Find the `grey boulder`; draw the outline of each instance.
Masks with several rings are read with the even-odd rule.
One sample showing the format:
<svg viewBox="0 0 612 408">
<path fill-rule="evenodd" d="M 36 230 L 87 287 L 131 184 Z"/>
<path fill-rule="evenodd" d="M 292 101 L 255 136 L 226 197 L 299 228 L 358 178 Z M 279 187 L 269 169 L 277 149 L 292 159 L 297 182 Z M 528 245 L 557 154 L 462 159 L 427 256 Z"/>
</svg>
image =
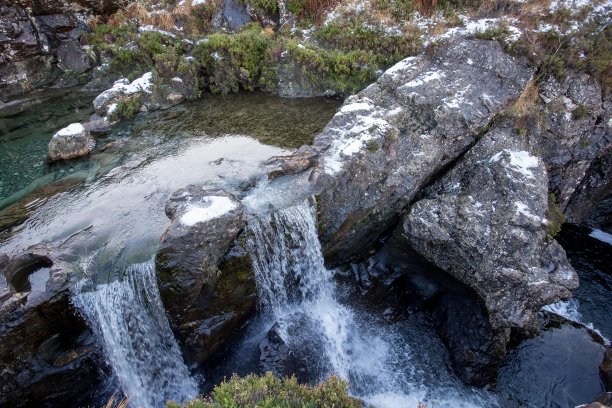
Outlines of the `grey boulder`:
<svg viewBox="0 0 612 408">
<path fill-rule="evenodd" d="M 50 161 L 65 160 L 88 155 L 92 150 L 95 145 L 95 141 L 91 136 L 89 131 L 80 123 L 73 123 L 54 134 L 48 146 L 48 158 Z"/>
</svg>

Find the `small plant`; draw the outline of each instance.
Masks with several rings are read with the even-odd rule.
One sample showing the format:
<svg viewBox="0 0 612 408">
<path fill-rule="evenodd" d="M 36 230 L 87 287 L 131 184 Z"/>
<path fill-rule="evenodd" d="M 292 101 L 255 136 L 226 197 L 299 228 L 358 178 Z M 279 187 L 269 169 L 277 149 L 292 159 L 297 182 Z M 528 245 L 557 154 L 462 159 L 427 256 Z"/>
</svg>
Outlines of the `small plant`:
<svg viewBox="0 0 612 408">
<path fill-rule="evenodd" d="M 557 236 L 560 232 L 562 226 L 566 219 L 565 216 L 559 207 L 557 202 L 557 198 L 554 193 L 550 193 L 548 199 L 548 209 L 547 213 L 548 227 L 548 234 L 552 237 Z"/>
<path fill-rule="evenodd" d="M 112 112 L 111 117 L 112 120 L 128 120 L 133 118 L 137 114 L 139 110 L 142 105 L 142 101 L 140 96 L 136 96 L 118 102 L 116 107 L 114 111 Z"/>
<path fill-rule="evenodd" d="M 374 153 L 380 150 L 380 146 L 378 142 L 375 140 L 371 140 L 373 139 L 366 141 L 366 147 L 369 152 Z"/>
<path fill-rule="evenodd" d="M 576 121 L 577 120 L 586 119 L 590 114 L 591 116 L 591 112 L 589 108 L 583 105 L 580 105 L 572 111 L 572 119 Z"/>
<path fill-rule="evenodd" d="M 250 375 L 243 377 L 233 376 L 229 381 L 225 381 L 215 387 L 210 397 L 201 399 L 196 399 L 188 402 L 183 405 L 173 402 L 167 404 L 167 408 L 227 408 L 250 407 L 270 407 L 299 408 L 332 407 L 355 408 L 364 406 L 362 402 L 348 395 L 346 382 L 334 376 L 329 378 L 317 386 L 310 386 L 298 384 L 295 377 L 280 379 L 269 372 L 262 376 Z"/>
</svg>

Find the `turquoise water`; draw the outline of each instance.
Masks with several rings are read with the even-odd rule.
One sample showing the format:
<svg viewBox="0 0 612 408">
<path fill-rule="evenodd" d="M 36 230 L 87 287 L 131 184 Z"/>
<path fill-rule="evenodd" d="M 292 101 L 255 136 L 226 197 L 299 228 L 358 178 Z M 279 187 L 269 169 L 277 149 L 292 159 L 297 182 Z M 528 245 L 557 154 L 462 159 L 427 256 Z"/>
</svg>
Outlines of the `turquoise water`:
<svg viewBox="0 0 612 408">
<path fill-rule="evenodd" d="M 93 112 L 92 101 L 95 94 L 83 92 L 76 90 L 68 91 L 53 91 L 40 94 L 36 99 L 39 103 L 19 109 L 6 109 L 0 110 L 0 201 L 25 188 L 31 183 L 43 176 L 52 174 L 51 178 L 55 179 L 74 172 L 77 168 L 82 167 L 83 163 L 77 162 L 60 165 L 47 165 L 46 160 L 48 143 L 55 132 L 68 124 L 86 120 Z"/>
</svg>

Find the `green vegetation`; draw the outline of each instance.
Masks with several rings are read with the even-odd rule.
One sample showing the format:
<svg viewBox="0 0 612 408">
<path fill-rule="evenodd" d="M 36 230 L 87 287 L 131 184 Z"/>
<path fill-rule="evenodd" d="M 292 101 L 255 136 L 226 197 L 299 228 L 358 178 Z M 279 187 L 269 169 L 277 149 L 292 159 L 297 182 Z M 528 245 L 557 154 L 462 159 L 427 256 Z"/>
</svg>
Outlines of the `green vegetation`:
<svg viewBox="0 0 612 408">
<path fill-rule="evenodd" d="M 353 408 L 362 407 L 364 403 L 353 398 L 348 395 L 346 382 L 333 376 L 317 386 L 310 387 L 298 384 L 295 377 L 280 380 L 269 372 L 262 376 L 249 375 L 244 377 L 233 376 L 229 381 L 225 381 L 216 387 L 209 398 L 193 400 L 183 405 L 172 402 L 167 404 L 167 408 L 247 408 L 317 408 L 322 407 Z"/>
<path fill-rule="evenodd" d="M 580 120 L 590 116 L 591 112 L 589 108 L 583 105 L 579 105 L 577 108 L 572 111 L 572 119 L 575 120 Z"/>
<path fill-rule="evenodd" d="M 118 102 L 116 109 L 112 112 L 111 116 L 111 120 L 119 120 L 131 119 L 137 114 L 142 104 L 140 95 L 135 97 L 127 98 L 123 100 Z"/>
<path fill-rule="evenodd" d="M 547 221 L 548 219 L 548 233 L 551 237 L 555 237 L 560 233 L 562 225 L 566 220 L 565 216 L 558 206 L 556 194 L 550 192 L 548 202 Z"/>
<path fill-rule="evenodd" d="M 334 21 L 319 28 L 315 33 L 315 37 L 323 44 L 329 47 L 347 52 L 360 51 L 367 53 L 370 61 L 380 64 L 386 64 L 391 65 L 405 57 L 416 53 L 422 45 L 420 33 L 417 27 L 410 25 L 401 32 L 387 32 L 385 26 L 379 21 L 370 21 L 362 16 L 358 17 L 354 16 L 345 20 Z"/>
</svg>

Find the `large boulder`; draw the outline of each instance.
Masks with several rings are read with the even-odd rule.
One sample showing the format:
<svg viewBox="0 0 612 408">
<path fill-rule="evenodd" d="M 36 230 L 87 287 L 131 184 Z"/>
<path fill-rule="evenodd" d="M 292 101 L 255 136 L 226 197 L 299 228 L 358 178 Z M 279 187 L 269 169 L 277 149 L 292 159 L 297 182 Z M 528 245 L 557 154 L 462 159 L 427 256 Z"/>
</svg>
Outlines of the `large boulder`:
<svg viewBox="0 0 612 408">
<path fill-rule="evenodd" d="M 537 332 L 539 326 L 536 314 L 542 306 L 572 296 L 570 291 L 578 287 L 578 277 L 568 262 L 561 246 L 548 235 L 547 221 L 548 199 L 548 180 L 543 161 L 529 152 L 525 141 L 516 135 L 511 127 L 498 126 L 489 132 L 445 175 L 424 192 L 422 198 L 414 203 L 394 234 L 394 239 L 415 250 L 429 261 L 469 286 L 483 299 L 489 314 L 489 320 L 494 329 L 514 328 L 529 333 Z"/>
<path fill-rule="evenodd" d="M 95 141 L 91 136 L 89 130 L 79 123 L 73 123 L 54 134 L 48 146 L 48 158 L 50 161 L 65 160 L 88 155 L 92 150 L 95 145 Z"/>
<path fill-rule="evenodd" d="M 490 41 L 460 40 L 439 46 L 422 56 L 407 58 L 388 70 L 373 84 L 355 96 L 349 98 L 323 131 L 315 140 L 314 147 L 322 152 L 310 177 L 318 192 L 320 234 L 327 261 L 333 264 L 360 256 L 397 222 L 397 215 L 412 201 L 419 190 L 436 178 L 463 153 L 472 146 L 493 117 L 518 97 L 534 72 L 526 61 L 506 55 L 498 43 Z"/>
<path fill-rule="evenodd" d="M 20 407 L 65 405 L 75 407 L 91 404 L 93 394 L 101 385 L 104 365 L 100 350 L 87 326 L 70 302 L 67 265 L 53 249 L 47 246 L 39 245 L 12 256 L 0 255 L 0 274 L 4 277 L 0 281 L 0 364 L 0 406 Z"/>
<path fill-rule="evenodd" d="M 172 329 L 177 334 L 187 364 L 201 364 L 230 341 L 232 332 L 243 325 L 254 310 L 256 299 L 254 278 L 249 257 L 239 236 L 246 223 L 242 204 L 223 190 L 192 185 L 175 192 L 166 204 L 166 213 L 173 221 L 162 237 L 156 257 L 159 289 Z"/>
</svg>

